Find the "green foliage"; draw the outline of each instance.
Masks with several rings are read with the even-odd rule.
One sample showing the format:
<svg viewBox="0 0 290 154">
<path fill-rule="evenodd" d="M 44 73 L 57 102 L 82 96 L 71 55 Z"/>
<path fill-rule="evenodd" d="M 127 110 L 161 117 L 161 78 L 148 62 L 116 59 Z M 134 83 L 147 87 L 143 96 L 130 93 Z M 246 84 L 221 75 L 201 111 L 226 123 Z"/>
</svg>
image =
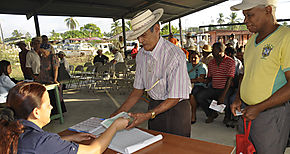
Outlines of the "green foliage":
<svg viewBox="0 0 290 154">
<path fill-rule="evenodd" d="M 115 21 L 115 22 L 111 24 L 111 32 L 113 36 L 118 34 L 122 32 L 122 27 L 119 25 L 121 25 L 119 21 Z"/>
<path fill-rule="evenodd" d="M 161 36 L 164 35 L 168 35 L 169 33 L 169 24 L 166 24 L 161 30 L 160 34 Z M 172 26 L 171 25 L 172 33 L 173 34 L 180 32 L 179 31 L 176 27 Z"/>
<path fill-rule="evenodd" d="M 103 34 L 101 32 L 100 28 L 95 25 L 95 24 L 94 24 L 91 23 L 87 24 L 80 28 L 80 30 L 83 34 L 84 37 L 101 37 L 99 38 L 103 37 Z"/>
<path fill-rule="evenodd" d="M 288 24 L 285 20 L 282 24 L 283 26 L 287 26 Z"/>
<path fill-rule="evenodd" d="M 232 12 L 229 17 L 225 18 L 229 20 L 228 24 L 241 23 L 239 22 L 243 19 L 237 17 L 237 13 L 236 12 Z M 236 25 L 234 26 L 228 26 L 227 30 L 228 29 L 233 30 L 238 30 L 239 28 L 240 27 Z"/>
<path fill-rule="evenodd" d="M 25 35 L 25 41 L 26 43 L 30 42 L 32 38 L 30 33 L 28 31 Z"/>
<path fill-rule="evenodd" d="M 50 39 L 51 40 L 60 40 L 60 33 L 56 33 L 55 30 L 53 30 L 49 33 L 51 34 Z"/>
<path fill-rule="evenodd" d="M 73 17 L 70 17 L 64 20 L 64 22 L 65 22 L 67 27 L 71 30 L 77 29 L 76 28 L 79 24 L 77 20 L 73 19 Z"/>
<path fill-rule="evenodd" d="M 24 35 L 22 33 L 17 30 L 14 30 L 12 33 L 12 38 L 20 38 Z"/>
</svg>

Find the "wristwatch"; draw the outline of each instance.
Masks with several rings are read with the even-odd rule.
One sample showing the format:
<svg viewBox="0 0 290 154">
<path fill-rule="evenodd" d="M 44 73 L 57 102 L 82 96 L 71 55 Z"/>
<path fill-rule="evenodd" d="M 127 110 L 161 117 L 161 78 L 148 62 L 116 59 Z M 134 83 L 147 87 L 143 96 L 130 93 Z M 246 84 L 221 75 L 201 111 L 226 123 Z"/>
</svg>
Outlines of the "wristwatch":
<svg viewBox="0 0 290 154">
<path fill-rule="evenodd" d="M 156 112 L 155 112 L 151 110 L 149 111 L 151 114 L 151 118 L 149 119 L 154 119 L 156 116 Z"/>
</svg>

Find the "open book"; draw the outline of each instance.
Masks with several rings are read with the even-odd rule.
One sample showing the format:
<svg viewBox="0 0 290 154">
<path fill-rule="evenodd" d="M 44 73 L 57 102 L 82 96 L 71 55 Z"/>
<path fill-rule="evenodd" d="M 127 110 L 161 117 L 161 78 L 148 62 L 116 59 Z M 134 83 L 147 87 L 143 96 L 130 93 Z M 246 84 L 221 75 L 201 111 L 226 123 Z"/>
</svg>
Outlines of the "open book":
<svg viewBox="0 0 290 154">
<path fill-rule="evenodd" d="M 133 129 L 118 131 L 116 134 L 113 138 L 109 146 L 109 148 L 118 152 L 127 154 L 135 152 L 143 148 L 160 140 L 163 138 L 161 134 L 155 136 L 139 129 L 137 128 L 131 128 Z M 106 128 L 101 124 L 102 120 L 101 118 L 92 117 L 88 119 L 69 128 L 69 130 L 80 132 L 87 132 L 95 135 L 98 136 L 106 130 Z"/>
</svg>

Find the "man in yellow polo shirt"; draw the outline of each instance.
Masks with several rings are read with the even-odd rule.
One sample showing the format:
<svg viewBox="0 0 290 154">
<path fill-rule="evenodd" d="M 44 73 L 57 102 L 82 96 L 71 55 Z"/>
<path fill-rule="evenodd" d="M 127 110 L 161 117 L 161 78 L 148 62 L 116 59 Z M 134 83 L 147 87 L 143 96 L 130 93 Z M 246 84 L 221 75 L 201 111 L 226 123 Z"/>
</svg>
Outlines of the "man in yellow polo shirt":
<svg viewBox="0 0 290 154">
<path fill-rule="evenodd" d="M 241 112 L 241 107 L 244 102 L 245 106 L 242 111 L 243 117 L 248 120 L 252 120 L 250 139 L 254 145 L 258 154 L 283 154 L 286 148 L 290 127 L 290 107 L 289 103 L 290 95 L 290 71 L 290 28 L 285 27 L 278 24 L 275 17 L 276 0 L 244 0 L 239 4 L 231 7 L 232 11 L 242 10 L 245 17 L 244 21 L 249 31 L 254 33 L 248 42 L 245 49 L 244 56 L 244 63 L 245 67 L 244 74 L 240 87 L 240 91 L 231 107 L 231 111 L 235 116 L 237 110 Z M 243 128 L 242 123 L 241 123 L 239 128 Z"/>
</svg>

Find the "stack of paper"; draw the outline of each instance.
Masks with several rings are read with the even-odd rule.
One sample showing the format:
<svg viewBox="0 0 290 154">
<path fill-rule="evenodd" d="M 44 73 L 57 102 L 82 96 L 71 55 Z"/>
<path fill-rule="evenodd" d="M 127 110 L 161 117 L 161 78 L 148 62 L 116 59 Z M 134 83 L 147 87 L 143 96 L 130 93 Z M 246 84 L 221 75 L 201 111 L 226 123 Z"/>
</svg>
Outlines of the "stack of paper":
<svg viewBox="0 0 290 154">
<path fill-rule="evenodd" d="M 162 139 L 162 135 L 153 136 L 155 135 L 153 135 L 136 128 L 131 128 L 133 129 L 118 131 L 116 134 L 113 138 L 109 146 L 109 148 L 118 152 L 127 154 L 132 153 L 141 149 Z M 95 135 L 98 136 L 106 130 L 106 126 L 105 128 L 101 123 L 102 123 L 102 119 L 101 118 L 91 117 L 91 118 L 75 125 L 69 128 L 69 130 L 71 130 L 79 132 L 87 132 Z M 109 126 L 113 121 L 119 117 L 123 117 L 128 113 L 123 113 L 119 114 L 106 122 L 105 125 L 109 127 Z"/>
<path fill-rule="evenodd" d="M 108 128 L 115 120 L 121 117 L 127 118 L 131 118 L 130 117 L 127 112 L 122 112 L 113 117 L 105 120 L 102 122 L 101 123 L 104 127 Z"/>
</svg>

